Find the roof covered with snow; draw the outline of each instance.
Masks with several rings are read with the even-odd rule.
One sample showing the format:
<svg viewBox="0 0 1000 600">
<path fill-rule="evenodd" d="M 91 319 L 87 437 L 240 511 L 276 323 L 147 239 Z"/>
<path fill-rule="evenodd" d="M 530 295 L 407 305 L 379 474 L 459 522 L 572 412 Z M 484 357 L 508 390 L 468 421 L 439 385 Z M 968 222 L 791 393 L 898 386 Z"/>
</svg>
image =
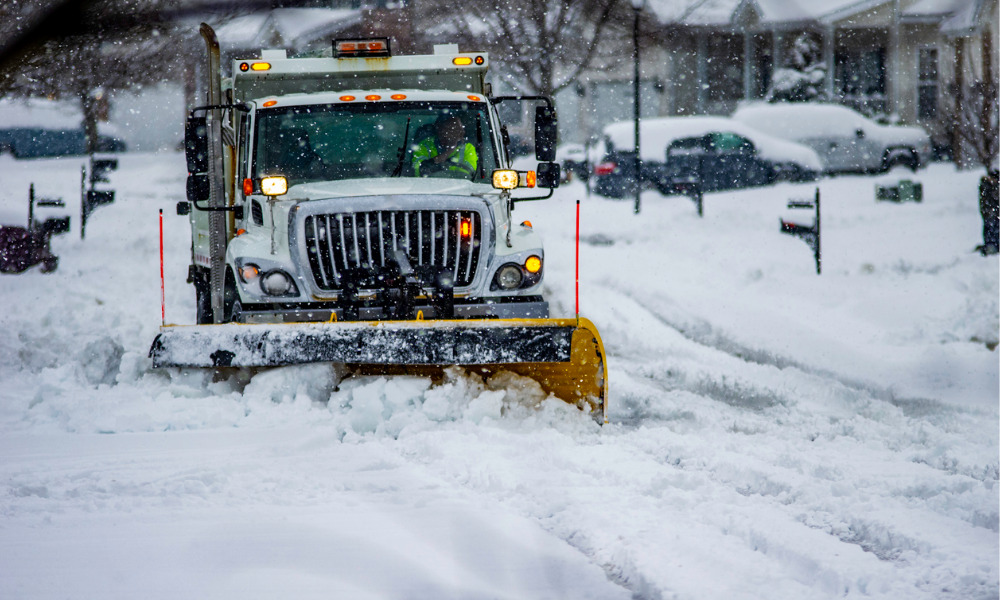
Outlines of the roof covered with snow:
<svg viewBox="0 0 1000 600">
<path fill-rule="evenodd" d="M 691 26 L 726 26 L 740 20 L 741 15 L 751 12 L 763 24 L 791 23 L 812 21 L 830 23 L 871 11 L 892 2 L 891 0 L 648 0 L 647 7 L 660 22 Z M 946 24 L 941 28 L 967 29 L 975 26 L 979 20 L 980 7 L 984 4 L 984 0 L 901 0 L 901 17 L 905 20 L 941 20 Z"/>
<path fill-rule="evenodd" d="M 741 0 L 646 0 L 646 10 L 651 11 L 661 23 L 677 23 L 689 25 L 720 25 L 729 23 L 733 12 L 739 4 Z"/>
<path fill-rule="evenodd" d="M 256 48 L 277 44 L 285 48 L 299 47 L 317 38 L 359 24 L 362 11 L 355 9 L 295 8 L 279 8 L 268 12 L 254 13 L 235 18 L 218 28 L 217 33 L 220 42 L 224 47 L 239 48 Z"/>
<path fill-rule="evenodd" d="M 83 118 L 83 112 L 76 103 L 63 100 L 50 100 L 42 98 L 24 99 L 2 98 L 0 102 L 0 129 L 26 128 L 52 130 L 74 130 L 82 128 Z M 98 126 L 99 133 L 107 135 L 115 135 L 119 132 L 114 126 L 108 123 L 100 122 Z"/>
<path fill-rule="evenodd" d="M 960 5 L 942 24 L 941 29 L 946 35 L 957 36 L 961 36 L 970 34 L 980 26 L 986 22 L 985 8 L 986 0 L 967 0 L 958 4 Z"/>
</svg>

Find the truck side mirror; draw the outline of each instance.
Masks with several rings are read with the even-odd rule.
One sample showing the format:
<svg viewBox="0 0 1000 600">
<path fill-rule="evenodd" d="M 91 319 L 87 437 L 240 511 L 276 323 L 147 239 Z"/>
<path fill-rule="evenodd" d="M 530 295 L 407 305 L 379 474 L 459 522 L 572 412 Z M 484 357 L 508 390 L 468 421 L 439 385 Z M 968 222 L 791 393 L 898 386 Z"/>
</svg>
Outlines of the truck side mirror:
<svg viewBox="0 0 1000 600">
<path fill-rule="evenodd" d="M 186 186 L 186 196 L 188 200 L 193 203 L 208 199 L 210 195 L 210 182 L 207 173 L 196 173 L 188 176 Z"/>
<path fill-rule="evenodd" d="M 549 162 L 538 163 L 536 174 L 536 187 L 553 189 L 558 187 L 561 179 L 561 171 L 559 163 Z"/>
<path fill-rule="evenodd" d="M 555 111 L 551 108 L 547 106 L 538 106 L 535 112 L 535 152 L 537 161 L 551 162 L 555 160 L 557 137 L 557 121 Z"/>
<path fill-rule="evenodd" d="M 185 151 L 188 173 L 204 173 L 208 171 L 208 135 L 207 118 L 191 116 L 187 120 L 185 128 Z"/>
</svg>

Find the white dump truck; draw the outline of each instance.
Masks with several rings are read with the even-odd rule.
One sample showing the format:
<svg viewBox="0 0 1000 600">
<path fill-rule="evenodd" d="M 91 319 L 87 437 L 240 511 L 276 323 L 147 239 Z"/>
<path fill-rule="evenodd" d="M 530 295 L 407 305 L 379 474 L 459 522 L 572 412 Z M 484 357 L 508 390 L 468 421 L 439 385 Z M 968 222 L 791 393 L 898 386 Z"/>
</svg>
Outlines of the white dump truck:
<svg viewBox="0 0 1000 600">
<path fill-rule="evenodd" d="M 541 291 L 546 261 L 540 239 L 529 223 L 516 224 L 510 217 L 514 202 L 547 198 L 559 181 L 559 167 L 554 162 L 556 122 L 552 101 L 543 97 L 495 97 L 486 79 L 489 57 L 481 52 L 459 52 L 455 45 L 436 46 L 432 55 L 393 56 L 389 39 L 335 40 L 331 58 L 288 58 L 283 50 L 263 50 L 259 58 L 233 61 L 231 78 L 211 77 L 207 105 L 193 109 L 186 126 L 187 198 L 177 209 L 190 217 L 192 240 L 188 281 L 194 285 L 198 325 L 164 326 L 149 352 L 156 366 L 261 367 L 310 362 L 336 362 L 362 373 L 421 373 L 455 364 L 487 375 L 504 369 L 532 377 L 557 396 L 603 417 L 606 409 L 607 381 L 602 343 L 595 327 L 584 318 L 552 319 Z M 495 107 L 502 102 L 535 102 L 536 171 L 514 171 L 508 151 L 509 139 Z M 201 26 L 209 49 L 209 73 L 220 73 L 218 44 L 210 27 Z"/>
</svg>

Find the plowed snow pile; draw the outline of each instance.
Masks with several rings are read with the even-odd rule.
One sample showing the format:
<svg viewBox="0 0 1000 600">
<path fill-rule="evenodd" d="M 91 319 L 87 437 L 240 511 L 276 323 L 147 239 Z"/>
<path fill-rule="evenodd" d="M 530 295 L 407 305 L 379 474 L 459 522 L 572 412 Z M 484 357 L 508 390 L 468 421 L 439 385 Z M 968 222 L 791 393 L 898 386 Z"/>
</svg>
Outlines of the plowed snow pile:
<svg viewBox="0 0 1000 600">
<path fill-rule="evenodd" d="M 167 322 L 193 322 L 194 292 L 185 282 L 190 241 L 186 220 L 173 212 L 184 191 L 183 157 L 170 153 L 125 155 L 112 179 L 117 201 L 92 214 L 84 241 L 78 233 L 80 159 L 18 161 L 0 155 L 0 214 L 26 220 L 29 182 L 44 196 L 63 196 L 73 231 L 53 240 L 59 270 L 0 276 L 0 598 L 488 598 L 799 599 L 804 598 L 981 599 L 998 598 L 998 429 L 998 262 L 971 252 L 980 239 L 976 174 L 938 163 L 923 171 L 822 180 L 824 273 L 817 277 L 808 247 L 777 230 L 788 200 L 813 196 L 816 185 L 788 185 L 708 195 L 702 220 L 688 199 L 646 194 L 638 217 L 629 203 L 589 197 L 577 181 L 562 187 L 549 202 L 517 205 L 516 218 L 530 221 L 546 238 L 546 288 L 556 317 L 573 311 L 574 201 L 582 199 L 581 298 L 583 313 L 600 327 L 609 355 L 612 424 L 599 428 L 588 415 L 543 394 L 533 381 L 505 373 L 485 382 L 453 369 L 441 383 L 418 377 L 342 379 L 332 365 L 304 365 L 223 378 L 195 370 L 152 370 L 146 353 L 160 323 L 158 209 L 165 211 Z M 923 182 L 923 203 L 876 204 L 873 186 L 902 178 Z"/>
</svg>

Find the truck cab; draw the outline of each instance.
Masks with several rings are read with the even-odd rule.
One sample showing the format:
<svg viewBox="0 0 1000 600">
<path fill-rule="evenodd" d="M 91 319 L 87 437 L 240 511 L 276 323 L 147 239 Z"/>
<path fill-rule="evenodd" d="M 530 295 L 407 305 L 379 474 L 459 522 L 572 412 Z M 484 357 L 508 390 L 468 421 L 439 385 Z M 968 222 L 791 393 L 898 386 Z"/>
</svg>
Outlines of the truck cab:
<svg viewBox="0 0 1000 600">
<path fill-rule="evenodd" d="M 234 61 L 232 80 L 221 85 L 225 102 L 195 109 L 187 125 L 188 201 L 180 210 L 189 214 L 192 228 L 192 263 L 188 276 L 196 291 L 199 323 L 224 322 L 259 323 L 474 318 L 547 318 L 550 311 L 541 294 L 545 256 L 539 235 L 527 224 L 515 225 L 510 214 L 515 201 L 540 198 L 533 188 L 555 188 L 560 178 L 554 162 L 555 116 L 548 98 L 493 97 L 485 78 L 489 60 L 485 53 L 459 53 L 456 46 L 437 46 L 432 56 L 391 56 L 388 39 L 336 41 L 332 58 L 287 58 L 282 51 L 263 51 L 260 59 Z M 506 131 L 497 114 L 498 102 L 543 102 L 536 110 L 536 155 L 541 162 L 537 171 L 514 171 Z"/>
</svg>

